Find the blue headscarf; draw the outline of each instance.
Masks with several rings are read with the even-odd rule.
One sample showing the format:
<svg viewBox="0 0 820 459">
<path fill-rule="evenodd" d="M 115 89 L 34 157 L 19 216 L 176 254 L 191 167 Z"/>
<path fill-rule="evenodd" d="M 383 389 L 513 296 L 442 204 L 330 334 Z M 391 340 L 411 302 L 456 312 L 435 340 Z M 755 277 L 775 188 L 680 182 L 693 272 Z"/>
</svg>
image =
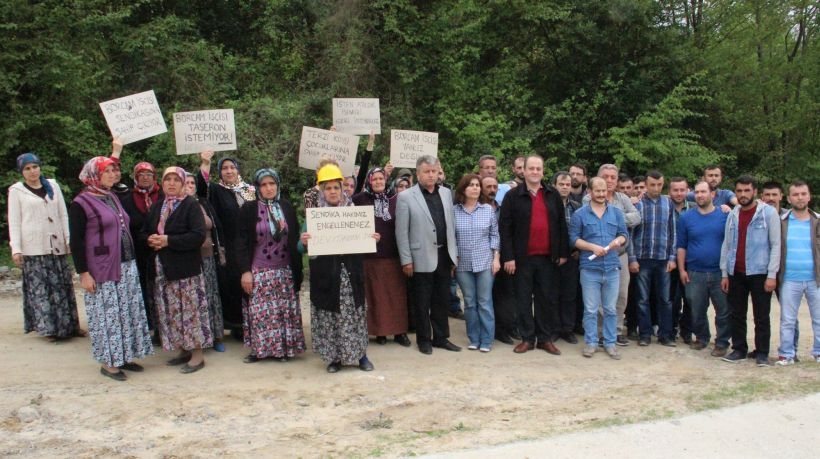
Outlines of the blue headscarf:
<svg viewBox="0 0 820 459">
<path fill-rule="evenodd" d="M 21 173 L 26 165 L 33 163 L 39 166 L 41 165 L 41 160 L 32 152 L 28 152 L 18 156 L 16 162 L 17 171 Z M 50 183 L 41 172 L 39 179 L 42 186 L 46 191 L 48 198 L 53 200 L 54 195 L 54 191 Z"/>
<path fill-rule="evenodd" d="M 287 224 L 280 206 L 281 186 L 281 181 L 279 175 L 274 169 L 268 168 L 261 168 L 254 173 L 254 183 L 257 199 L 265 206 L 269 230 L 275 241 L 279 241 L 282 235 L 287 232 Z M 277 192 L 273 199 L 266 199 L 262 196 L 260 190 L 261 180 L 266 177 L 271 177 L 277 186 Z"/>
</svg>

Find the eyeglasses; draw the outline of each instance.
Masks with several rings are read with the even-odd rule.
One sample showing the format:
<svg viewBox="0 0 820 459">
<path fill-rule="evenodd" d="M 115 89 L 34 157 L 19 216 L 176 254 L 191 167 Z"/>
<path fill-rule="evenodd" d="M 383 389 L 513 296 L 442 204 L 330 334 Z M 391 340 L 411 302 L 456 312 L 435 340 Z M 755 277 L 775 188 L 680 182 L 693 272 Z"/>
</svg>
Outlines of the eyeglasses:
<svg viewBox="0 0 820 459">
<path fill-rule="evenodd" d="M 155 174 L 151 172 L 139 172 L 137 175 L 137 177 L 154 177 Z"/>
</svg>

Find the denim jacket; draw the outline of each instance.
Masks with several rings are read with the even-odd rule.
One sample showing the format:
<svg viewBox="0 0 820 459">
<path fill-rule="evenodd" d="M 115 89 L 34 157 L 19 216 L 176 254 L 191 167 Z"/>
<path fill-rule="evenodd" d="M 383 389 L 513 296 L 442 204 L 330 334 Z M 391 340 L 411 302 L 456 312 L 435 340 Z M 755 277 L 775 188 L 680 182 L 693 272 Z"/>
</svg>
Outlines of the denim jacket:
<svg viewBox="0 0 820 459">
<path fill-rule="evenodd" d="M 576 211 L 572 216 L 569 232 L 570 243 L 573 248 L 579 239 L 601 246 L 605 246 L 618 236 L 623 236 L 628 242 L 629 238 L 623 212 L 619 208 L 613 205 L 608 205 L 600 219 L 594 212 L 588 203 Z M 597 257 L 593 260 L 589 260 L 589 256 L 593 255 L 591 251 L 580 250 L 580 269 L 593 269 L 607 271 L 621 268 L 619 257 L 616 250 L 609 251 L 604 257 Z"/>
<path fill-rule="evenodd" d="M 768 278 L 775 279 L 780 267 L 781 247 L 781 228 L 780 221 L 775 208 L 758 200 L 756 210 L 748 226 L 746 236 L 746 275 L 753 275 L 766 274 Z M 735 272 L 735 268 L 738 234 L 738 226 L 740 206 L 736 206 L 729 214 L 726 222 L 724 240 L 721 248 L 720 267 L 723 277 L 727 277 Z"/>
</svg>

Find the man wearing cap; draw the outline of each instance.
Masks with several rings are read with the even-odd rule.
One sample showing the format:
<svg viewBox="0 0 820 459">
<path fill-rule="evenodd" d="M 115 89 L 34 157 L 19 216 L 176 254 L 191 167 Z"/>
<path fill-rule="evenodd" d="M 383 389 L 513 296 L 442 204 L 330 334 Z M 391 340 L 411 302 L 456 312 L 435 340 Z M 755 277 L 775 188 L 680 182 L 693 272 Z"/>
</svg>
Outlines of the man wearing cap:
<svg viewBox="0 0 820 459">
<path fill-rule="evenodd" d="M 396 239 L 403 272 L 410 280 L 415 312 L 417 340 L 420 353 L 431 354 L 433 347 L 454 351 L 461 351 L 459 347 L 449 341 L 448 306 L 451 272 L 457 260 L 457 250 L 453 217 L 453 198 L 450 190 L 436 183 L 440 166 L 438 159 L 427 154 L 417 158 L 416 167 L 418 183 L 398 195 L 396 211 Z"/>
</svg>

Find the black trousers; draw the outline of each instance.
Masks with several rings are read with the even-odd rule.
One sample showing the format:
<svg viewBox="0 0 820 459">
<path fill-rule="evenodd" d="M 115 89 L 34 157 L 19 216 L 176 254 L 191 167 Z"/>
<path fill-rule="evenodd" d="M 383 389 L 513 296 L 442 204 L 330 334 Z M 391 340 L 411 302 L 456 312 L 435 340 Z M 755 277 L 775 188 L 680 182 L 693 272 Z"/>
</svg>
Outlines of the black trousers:
<svg viewBox="0 0 820 459">
<path fill-rule="evenodd" d="M 512 335 L 516 325 L 516 310 L 517 306 L 515 296 L 514 277 L 501 270 L 495 276 L 493 287 L 493 303 L 496 328 L 496 337 L 508 337 Z"/>
<path fill-rule="evenodd" d="M 729 277 L 728 301 L 731 309 L 732 349 L 745 353 L 749 352 L 746 338 L 747 332 L 747 322 L 748 300 L 751 295 L 754 323 L 754 339 L 756 352 L 769 355 L 771 330 L 770 324 L 771 292 L 765 292 L 764 286 L 766 279 L 766 274 L 754 275 L 747 275 L 740 273 L 736 273 Z"/>
<path fill-rule="evenodd" d="M 677 334 L 684 338 L 691 338 L 693 333 L 692 324 L 691 307 L 689 302 L 684 293 L 685 291 L 684 287 L 680 280 L 678 268 L 670 272 L 670 291 L 669 298 L 672 303 L 673 321 L 673 332 L 677 337 Z"/>
<path fill-rule="evenodd" d="M 534 343 L 536 339 L 540 342 L 551 341 L 555 324 L 555 311 L 557 307 L 558 295 L 556 287 L 557 266 L 549 256 L 528 256 L 521 260 L 516 260 L 515 282 L 519 331 L 523 341 Z"/>
<path fill-rule="evenodd" d="M 569 256 L 566 263 L 557 267 L 557 283 L 555 286 L 558 291 L 557 307 L 554 309 L 555 313 L 553 316 L 554 324 L 554 333 L 572 333 L 577 323 L 577 300 L 580 280 L 579 275 L 579 261 Z"/>
<path fill-rule="evenodd" d="M 450 289 L 451 269 L 453 265 L 446 248 L 444 247 L 438 250 L 438 263 L 435 271 L 427 273 L 414 272 L 411 282 L 414 305 L 417 343 L 443 344 L 449 337 L 448 311 L 450 300 Z"/>
</svg>

